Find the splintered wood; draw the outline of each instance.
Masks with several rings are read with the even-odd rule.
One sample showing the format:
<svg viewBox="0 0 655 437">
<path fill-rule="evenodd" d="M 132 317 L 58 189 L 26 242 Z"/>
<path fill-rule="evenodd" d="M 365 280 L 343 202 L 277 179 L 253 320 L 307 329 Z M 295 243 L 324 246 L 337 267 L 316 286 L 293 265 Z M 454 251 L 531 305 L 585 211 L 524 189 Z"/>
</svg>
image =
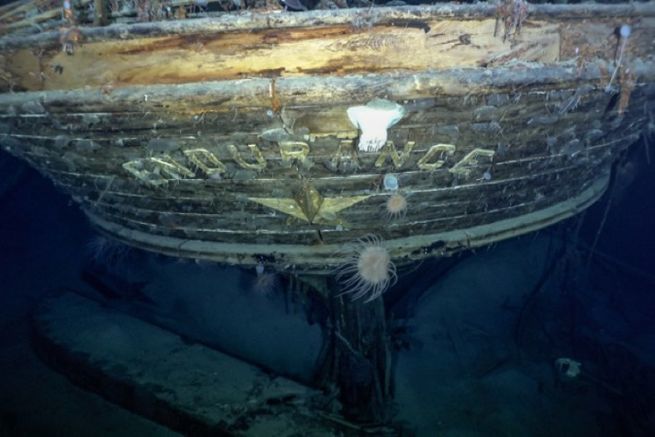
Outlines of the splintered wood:
<svg viewBox="0 0 655 437">
<path fill-rule="evenodd" d="M 580 212 L 603 194 L 613 162 L 647 127 L 654 102 L 655 61 L 651 47 L 655 35 L 654 4 L 557 6 L 534 6 L 515 0 L 502 5 L 464 5 L 282 13 L 243 13 L 210 19 L 144 23 L 88 28 L 71 27 L 28 37 L 13 35 L 0 40 L 0 146 L 48 175 L 77 201 L 100 229 L 130 244 L 171 255 L 246 265 L 264 263 L 277 270 L 324 274 L 342 263 L 344 246 L 369 234 L 379 235 L 397 266 L 478 246 L 543 227 Z M 402 215 L 387 209 L 392 195 L 403 196 Z M 396 180 L 393 189 L 384 181 Z M 621 34 L 629 26 L 629 38 Z"/>
<path fill-rule="evenodd" d="M 557 25 L 534 21 L 510 42 L 494 36 L 495 19 L 466 21 L 440 20 L 413 22 L 398 22 L 388 25 L 359 28 L 348 25 L 221 32 L 203 32 L 141 38 L 86 41 L 83 34 L 74 40 L 62 37 L 55 41 L 46 41 L 39 47 L 22 47 L 5 51 L 4 55 L 12 60 L 1 65 L 0 74 L 10 78 L 15 90 L 72 89 L 113 83 L 113 87 L 140 84 L 171 84 L 252 77 L 335 75 L 397 71 L 411 71 L 503 65 L 511 61 L 550 63 L 556 62 L 560 51 Z"/>
</svg>

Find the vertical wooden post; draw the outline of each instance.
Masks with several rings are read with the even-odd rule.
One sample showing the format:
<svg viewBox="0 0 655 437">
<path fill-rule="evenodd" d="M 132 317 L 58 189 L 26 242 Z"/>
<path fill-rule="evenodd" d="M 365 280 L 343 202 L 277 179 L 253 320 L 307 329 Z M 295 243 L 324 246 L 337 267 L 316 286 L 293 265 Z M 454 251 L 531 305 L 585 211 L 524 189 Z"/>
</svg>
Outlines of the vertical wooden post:
<svg viewBox="0 0 655 437">
<path fill-rule="evenodd" d="M 333 315 L 336 321 L 334 330 L 335 347 L 338 351 L 338 362 L 337 383 L 340 389 L 345 417 L 358 422 L 385 423 L 389 418 L 389 407 L 391 399 L 391 356 L 386 327 L 384 303 L 381 297 L 367 303 L 362 300 L 351 301 L 346 297 L 334 298 L 336 310 Z"/>
<path fill-rule="evenodd" d="M 330 278 L 314 276 L 310 277 L 304 276 L 298 279 L 313 287 L 325 297 L 330 310 L 330 314 L 326 328 L 329 342 L 323 353 L 317 376 L 317 383 L 324 387 L 334 386 L 338 388 L 345 418 L 360 423 L 381 424 L 390 421 L 391 385 L 391 352 L 387 333 L 384 300 L 380 297 L 366 304 L 362 299 L 353 302 L 346 296 L 338 297 L 332 288 Z"/>
</svg>

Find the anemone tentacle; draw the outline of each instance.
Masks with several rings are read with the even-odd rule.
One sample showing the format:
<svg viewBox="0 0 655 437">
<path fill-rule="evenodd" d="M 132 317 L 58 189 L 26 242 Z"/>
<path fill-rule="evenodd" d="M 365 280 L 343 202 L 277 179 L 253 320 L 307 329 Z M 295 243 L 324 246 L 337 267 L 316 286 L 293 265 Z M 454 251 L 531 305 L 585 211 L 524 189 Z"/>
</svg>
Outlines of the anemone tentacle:
<svg viewBox="0 0 655 437">
<path fill-rule="evenodd" d="M 365 302 L 369 302 L 379 297 L 392 285 L 397 281 L 396 268 L 387 250 L 382 243 L 382 239 L 375 235 L 369 235 L 358 240 L 350 247 L 351 253 L 346 259 L 345 263 L 338 270 L 336 274 L 337 281 L 341 283 L 343 290 L 338 296 L 349 295 L 352 301 L 366 297 Z"/>
</svg>

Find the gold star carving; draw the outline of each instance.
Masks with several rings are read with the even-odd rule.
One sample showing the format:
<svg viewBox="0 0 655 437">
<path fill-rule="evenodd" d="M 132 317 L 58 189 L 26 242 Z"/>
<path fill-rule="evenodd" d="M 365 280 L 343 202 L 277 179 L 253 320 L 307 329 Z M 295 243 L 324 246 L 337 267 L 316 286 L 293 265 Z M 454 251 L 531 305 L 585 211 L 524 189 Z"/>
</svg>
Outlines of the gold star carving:
<svg viewBox="0 0 655 437">
<path fill-rule="evenodd" d="M 299 192 L 292 198 L 270 198 L 250 197 L 249 200 L 260 204 L 297 218 L 312 224 L 319 223 L 334 223 L 338 221 L 337 214 L 343 210 L 370 197 L 370 195 L 326 198 L 321 195 L 311 184 L 305 183 Z"/>
</svg>

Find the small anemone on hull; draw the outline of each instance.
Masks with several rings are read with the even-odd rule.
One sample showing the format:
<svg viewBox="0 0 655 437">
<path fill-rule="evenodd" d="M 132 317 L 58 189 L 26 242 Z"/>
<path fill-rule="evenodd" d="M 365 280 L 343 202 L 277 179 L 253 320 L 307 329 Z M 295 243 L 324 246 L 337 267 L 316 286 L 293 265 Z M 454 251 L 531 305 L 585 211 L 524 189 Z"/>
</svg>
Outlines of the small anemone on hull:
<svg viewBox="0 0 655 437">
<path fill-rule="evenodd" d="M 103 235 L 96 235 L 87 242 L 85 251 L 91 264 L 96 265 L 101 265 L 107 268 L 116 269 L 125 262 L 130 255 L 132 249 L 128 246 L 118 241 Z"/>
<path fill-rule="evenodd" d="M 382 295 L 397 279 L 396 268 L 387 250 L 382 244 L 382 240 L 376 236 L 369 236 L 357 241 L 354 245 L 346 263 L 337 271 L 336 278 L 343 285 L 343 290 L 338 296 L 349 295 L 352 301 L 366 297 L 365 302 L 370 302 Z"/>
<path fill-rule="evenodd" d="M 388 221 L 392 221 L 403 217 L 407 210 L 408 205 L 406 197 L 401 194 L 397 192 L 388 197 L 385 203 L 384 210 L 384 214 Z"/>
<path fill-rule="evenodd" d="M 275 273 L 266 271 L 262 263 L 257 264 L 255 269 L 256 275 L 252 283 L 252 291 L 260 295 L 268 295 L 272 293 L 280 285 L 278 275 Z"/>
<path fill-rule="evenodd" d="M 264 273 L 257 276 L 253 281 L 252 288 L 255 293 L 262 295 L 267 295 L 271 294 L 275 290 L 276 290 L 279 284 L 277 275 L 274 273 Z"/>
</svg>

